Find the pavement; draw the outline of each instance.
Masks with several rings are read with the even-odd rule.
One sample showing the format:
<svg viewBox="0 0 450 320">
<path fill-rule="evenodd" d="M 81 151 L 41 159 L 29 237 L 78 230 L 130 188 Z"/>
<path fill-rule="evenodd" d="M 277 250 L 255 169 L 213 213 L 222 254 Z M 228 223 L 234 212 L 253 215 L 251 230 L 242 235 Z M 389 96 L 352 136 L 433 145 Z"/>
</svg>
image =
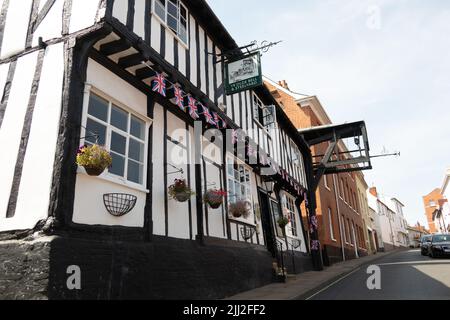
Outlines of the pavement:
<svg viewBox="0 0 450 320">
<path fill-rule="evenodd" d="M 312 298 L 314 294 L 347 277 L 357 270 L 360 270 L 363 266 L 373 264 L 381 259 L 404 252 L 404 250 L 397 249 L 389 252 L 372 255 L 335 264 L 319 272 L 315 271 L 306 272 L 293 276 L 288 276 L 286 283 L 274 283 L 229 297 L 224 300 L 303 300 Z M 368 276 L 366 273 L 366 280 Z"/>
</svg>

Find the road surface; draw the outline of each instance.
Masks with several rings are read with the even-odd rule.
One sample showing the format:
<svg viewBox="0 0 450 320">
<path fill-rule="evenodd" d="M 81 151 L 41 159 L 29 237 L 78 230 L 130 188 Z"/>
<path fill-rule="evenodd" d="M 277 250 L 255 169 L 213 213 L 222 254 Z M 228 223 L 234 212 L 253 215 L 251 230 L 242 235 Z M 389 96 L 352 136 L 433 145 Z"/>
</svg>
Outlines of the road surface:
<svg viewBox="0 0 450 320">
<path fill-rule="evenodd" d="M 367 281 L 370 276 L 367 272 L 368 266 L 364 266 L 356 270 L 349 275 L 338 280 L 329 286 L 317 292 L 308 298 L 308 300 L 376 300 L 384 299 L 389 300 L 450 300 L 450 259 L 432 259 L 421 255 L 419 250 L 409 250 L 390 255 L 376 261 L 372 264 L 379 266 L 381 271 L 381 290 L 368 290 Z"/>
</svg>

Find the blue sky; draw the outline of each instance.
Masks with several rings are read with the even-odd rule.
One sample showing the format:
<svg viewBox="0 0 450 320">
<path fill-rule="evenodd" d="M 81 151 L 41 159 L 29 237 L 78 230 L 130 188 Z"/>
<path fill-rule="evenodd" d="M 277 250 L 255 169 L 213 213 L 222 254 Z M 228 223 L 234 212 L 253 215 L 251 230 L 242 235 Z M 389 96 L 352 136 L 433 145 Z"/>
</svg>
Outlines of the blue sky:
<svg viewBox="0 0 450 320">
<path fill-rule="evenodd" d="M 365 120 L 368 127 L 372 154 L 379 154 L 384 149 L 391 152 L 401 151 L 401 158 L 382 158 L 373 160 L 374 170 L 365 173 L 369 186 L 376 185 L 379 191 L 388 196 L 395 196 L 406 205 L 405 214 L 411 224 L 426 223 L 421 197 L 442 184 L 445 169 L 450 165 L 450 2 L 439 0 L 422 1 L 418 0 L 286 0 L 282 1 L 232 0 L 208 0 L 211 6 L 238 44 L 244 45 L 254 40 L 284 41 L 263 56 L 263 73 L 273 80 L 287 80 L 291 90 L 310 95 L 317 95 L 333 121 L 337 123 Z"/>
</svg>

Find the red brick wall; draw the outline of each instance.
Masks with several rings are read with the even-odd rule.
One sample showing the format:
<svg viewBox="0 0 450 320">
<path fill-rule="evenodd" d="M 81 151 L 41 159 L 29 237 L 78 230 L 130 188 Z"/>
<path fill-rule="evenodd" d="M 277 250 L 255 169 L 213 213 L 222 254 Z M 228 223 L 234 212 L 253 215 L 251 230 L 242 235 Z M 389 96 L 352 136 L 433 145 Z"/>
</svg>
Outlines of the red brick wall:
<svg viewBox="0 0 450 320">
<path fill-rule="evenodd" d="M 363 230 L 364 226 L 362 218 L 358 213 L 360 207 L 358 202 L 356 182 L 353 174 L 344 173 L 336 176 L 337 194 L 335 188 L 332 175 L 324 176 L 320 183 L 316 194 L 317 204 L 317 214 L 319 222 L 319 235 L 322 246 L 333 247 L 329 252 L 333 252 L 333 255 L 340 254 L 342 249 L 341 238 L 337 206 L 339 205 L 340 218 L 342 224 L 344 219 L 350 223 L 350 239 L 347 231 L 347 242 L 344 241 L 345 252 L 354 253 L 355 249 L 350 243 L 352 242 L 351 225 L 354 225 L 356 238 L 359 245 L 359 251 L 365 252 L 366 243 Z M 298 129 L 324 125 L 329 123 L 321 123 L 310 107 L 301 107 L 296 103 L 294 98 L 288 94 L 267 83 L 266 85 L 272 93 L 275 98 L 283 107 L 284 112 Z M 312 147 L 312 155 L 324 154 L 329 144 L 325 143 Z M 344 181 L 343 199 L 340 198 L 340 183 L 337 179 Z M 332 240 L 330 229 L 329 209 L 331 209 L 331 216 L 334 238 Z M 352 254 L 346 254 L 347 258 L 352 257 Z M 327 188 L 325 185 L 325 179 L 327 179 Z M 338 204 L 336 201 L 336 194 L 338 199 Z M 338 260 L 341 257 L 334 257 Z"/>
<path fill-rule="evenodd" d="M 435 223 L 432 218 L 432 215 L 437 208 L 438 204 L 438 200 L 443 199 L 443 196 L 440 189 L 435 189 L 429 194 L 423 197 L 423 202 L 426 216 L 429 227 L 430 233 L 437 233 L 438 231 L 437 227 Z M 434 201 L 436 205 L 436 207 L 430 206 L 430 201 Z"/>
</svg>

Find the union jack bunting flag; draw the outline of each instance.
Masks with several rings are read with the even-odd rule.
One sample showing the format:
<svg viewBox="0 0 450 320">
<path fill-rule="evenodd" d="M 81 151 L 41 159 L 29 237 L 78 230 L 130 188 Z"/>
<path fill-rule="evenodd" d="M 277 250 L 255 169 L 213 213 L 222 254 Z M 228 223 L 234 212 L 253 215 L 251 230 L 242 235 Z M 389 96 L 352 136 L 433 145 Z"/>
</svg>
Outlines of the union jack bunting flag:
<svg viewBox="0 0 450 320">
<path fill-rule="evenodd" d="M 178 86 L 174 86 L 174 94 L 175 104 L 183 111 L 185 111 L 184 100 L 183 96 L 183 92 Z"/>
<path fill-rule="evenodd" d="M 188 96 L 188 103 L 189 115 L 195 120 L 199 119 L 198 108 L 196 103 L 198 102 L 193 98 L 194 97 Z"/>
<path fill-rule="evenodd" d="M 212 112 L 213 117 L 215 124 L 215 125 L 217 129 L 221 129 L 220 123 L 224 121 L 220 118 L 220 117 L 216 112 Z"/>
<path fill-rule="evenodd" d="M 203 112 L 202 114 L 205 118 L 206 122 L 210 124 L 215 126 L 216 124 L 216 123 L 213 118 L 213 117 L 210 112 L 208 108 L 201 104 L 200 105 L 202 108 Z"/>
<path fill-rule="evenodd" d="M 156 92 L 165 97 L 166 97 L 166 81 L 165 77 L 161 74 L 157 73 L 155 79 L 153 80 L 153 84 L 152 91 L 155 92 Z"/>
</svg>

